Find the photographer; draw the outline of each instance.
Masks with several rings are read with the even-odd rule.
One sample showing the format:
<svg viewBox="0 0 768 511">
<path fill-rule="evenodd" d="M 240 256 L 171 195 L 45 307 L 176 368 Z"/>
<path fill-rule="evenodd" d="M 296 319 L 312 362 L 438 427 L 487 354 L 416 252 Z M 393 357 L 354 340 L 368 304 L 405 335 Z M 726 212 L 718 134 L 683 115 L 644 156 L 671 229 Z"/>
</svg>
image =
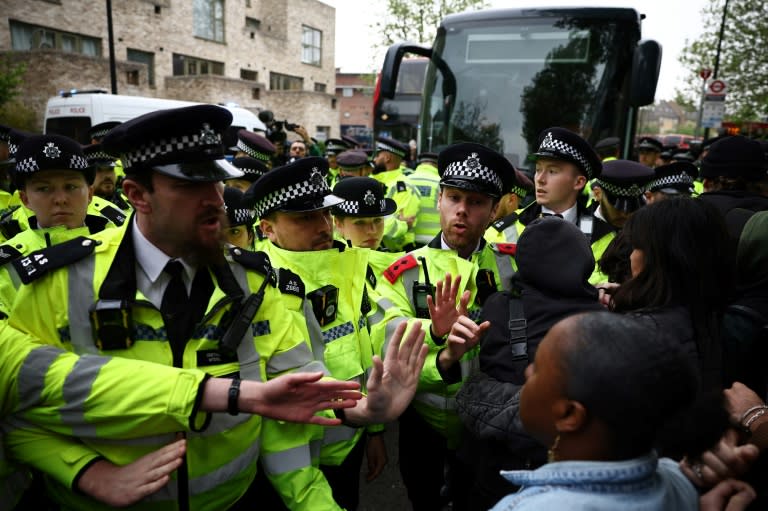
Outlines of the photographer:
<svg viewBox="0 0 768 511">
<path fill-rule="evenodd" d="M 289 159 L 292 160 L 306 157 L 307 156 L 322 156 L 322 152 L 321 149 L 308 134 L 306 129 L 303 126 L 290 124 L 286 122 L 285 125 L 287 129 L 291 129 L 295 133 L 301 137 L 301 140 L 296 140 L 292 142 L 289 151 Z"/>
</svg>

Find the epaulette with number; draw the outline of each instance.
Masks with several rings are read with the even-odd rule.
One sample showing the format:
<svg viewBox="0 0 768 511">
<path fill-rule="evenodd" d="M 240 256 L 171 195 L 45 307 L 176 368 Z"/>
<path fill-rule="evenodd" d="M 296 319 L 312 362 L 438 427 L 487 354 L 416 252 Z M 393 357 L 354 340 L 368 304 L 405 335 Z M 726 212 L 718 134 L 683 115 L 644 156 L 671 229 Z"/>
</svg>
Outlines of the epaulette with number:
<svg viewBox="0 0 768 511">
<path fill-rule="evenodd" d="M 117 226 L 122 226 L 127 218 L 126 214 L 121 210 L 117 208 L 110 205 L 106 205 L 98 212 Z"/>
<path fill-rule="evenodd" d="M 400 258 L 387 268 L 383 273 L 386 279 L 392 284 L 394 284 L 402 273 L 419 265 L 416 259 L 411 253 Z"/>
<path fill-rule="evenodd" d="M 0 266 L 2 266 L 17 259 L 24 254 L 16 248 L 10 245 L 0 245 Z"/>
<path fill-rule="evenodd" d="M 516 255 L 516 250 L 517 244 L 513 243 L 491 243 L 490 245 L 493 250 L 499 253 L 514 256 Z"/>
<path fill-rule="evenodd" d="M 491 224 L 493 228 L 499 232 L 503 232 L 506 228 L 512 225 L 517 222 L 518 216 L 516 212 L 514 212 L 496 221 Z"/>
<path fill-rule="evenodd" d="M 16 259 L 12 263 L 19 277 L 24 284 L 28 284 L 40 278 L 49 272 L 76 262 L 91 254 L 100 242 L 80 235 L 80 237 L 36 251 L 24 257 Z"/>
<path fill-rule="evenodd" d="M 15 207 L 4 212 L 0 218 L 0 233 L 7 239 L 11 239 L 22 231 L 19 221 L 13 218 L 13 213 L 19 207 Z"/>
<path fill-rule="evenodd" d="M 233 246 L 229 250 L 230 255 L 234 261 L 240 264 L 244 267 L 256 271 L 269 279 L 274 288 L 277 284 L 277 276 L 272 266 L 268 255 L 262 251 L 252 251 Z"/>
<path fill-rule="evenodd" d="M 280 268 L 277 270 L 278 276 L 278 288 L 282 293 L 297 296 L 303 299 L 305 296 L 305 285 L 299 275 L 286 268 Z"/>
</svg>

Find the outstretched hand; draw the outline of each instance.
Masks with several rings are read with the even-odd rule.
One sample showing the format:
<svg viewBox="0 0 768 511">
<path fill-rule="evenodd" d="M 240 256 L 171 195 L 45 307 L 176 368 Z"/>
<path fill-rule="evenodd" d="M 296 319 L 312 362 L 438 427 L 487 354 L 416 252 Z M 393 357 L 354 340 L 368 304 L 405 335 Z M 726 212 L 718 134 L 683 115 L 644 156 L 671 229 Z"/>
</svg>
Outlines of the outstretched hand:
<svg viewBox="0 0 768 511">
<path fill-rule="evenodd" d="M 461 281 L 461 275 L 458 275 L 454 281 L 450 273 L 446 273 L 445 279 L 437 282 L 436 287 L 435 299 L 433 300 L 431 296 L 427 296 L 427 303 L 432 324 L 432 333 L 438 337 L 445 337 L 450 331 L 453 325 L 461 315 L 466 315 L 470 294 L 468 290 L 462 294 L 458 308 L 456 302 Z"/>
<path fill-rule="evenodd" d="M 342 421 L 314 415 L 318 412 L 327 409 L 353 408 L 362 396 L 357 382 L 328 379 L 321 380 L 323 372 L 312 373 L 293 373 L 279 376 L 265 383 L 246 380 L 241 382 L 238 404 L 240 412 L 255 414 L 280 420 L 326 425 L 338 425 Z M 227 410 L 227 397 L 231 380 L 224 378 L 210 378 L 205 384 L 201 410 L 214 412 Z"/>
<path fill-rule="evenodd" d="M 452 365 L 461 359 L 465 353 L 469 351 L 477 345 L 487 329 L 490 327 L 490 322 L 486 321 L 478 325 L 471 319 L 465 315 L 461 315 L 454 324 L 447 339 L 445 349 L 440 352 L 438 362 L 443 370 L 447 370 Z"/>
<path fill-rule="evenodd" d="M 408 322 L 402 322 L 397 327 L 387 347 L 384 362 L 376 354 L 373 358 L 373 367 L 367 383 L 368 396 L 358 406 L 346 411 L 346 417 L 349 422 L 359 425 L 385 423 L 395 419 L 403 412 L 410 403 L 416 391 L 421 371 L 428 352 L 428 347 L 424 342 L 425 335 L 420 322 L 413 322 L 407 335 L 403 338 Z"/>
</svg>

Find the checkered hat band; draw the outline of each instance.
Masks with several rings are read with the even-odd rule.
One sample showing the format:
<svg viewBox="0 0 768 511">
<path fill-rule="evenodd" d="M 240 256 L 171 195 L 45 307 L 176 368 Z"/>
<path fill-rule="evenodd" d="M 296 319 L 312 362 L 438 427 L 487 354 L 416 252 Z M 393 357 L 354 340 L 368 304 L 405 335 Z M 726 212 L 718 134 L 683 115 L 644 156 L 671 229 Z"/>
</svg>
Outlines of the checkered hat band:
<svg viewBox="0 0 768 511">
<path fill-rule="evenodd" d="M 629 197 L 635 197 L 641 195 L 645 189 L 637 185 L 633 184 L 628 187 L 623 187 L 619 186 L 597 179 L 596 181 L 599 186 L 604 190 L 616 196 Z"/>
<path fill-rule="evenodd" d="M 90 153 L 86 155 L 86 157 L 89 161 L 98 160 L 114 160 L 115 158 L 107 153 L 103 151 L 99 151 L 91 153 Z"/>
<path fill-rule="evenodd" d="M 567 154 L 576 160 L 580 164 L 582 165 L 586 173 L 591 176 L 594 171 L 588 161 L 581 152 L 569 144 L 561 140 L 547 136 L 542 142 L 539 151 L 551 151 L 555 153 Z"/>
<path fill-rule="evenodd" d="M 9 156 L 12 157 L 18 152 L 19 146 L 18 144 L 15 144 L 9 141 L 8 146 Z"/>
<path fill-rule="evenodd" d="M 511 192 L 512 193 L 516 194 L 517 196 L 521 198 L 525 198 L 526 197 L 528 192 L 524 189 L 520 187 L 516 186 L 513 186 Z"/>
<path fill-rule="evenodd" d="M 449 164 L 446 169 L 443 175 L 443 179 L 454 178 L 473 181 L 478 180 L 487 183 L 492 184 L 500 194 L 503 186 L 497 173 L 482 164 L 471 166 L 466 163 L 471 160 L 465 160 L 463 161 L 456 161 Z"/>
<path fill-rule="evenodd" d="M 29 157 L 16 163 L 15 172 L 18 173 L 32 173 L 40 170 L 40 165 L 35 157 Z M 87 160 L 81 156 L 77 155 L 72 155 L 69 164 L 68 168 L 75 170 L 83 170 L 88 168 L 89 164 Z"/>
<path fill-rule="evenodd" d="M 232 210 L 228 209 L 227 212 L 228 216 L 235 221 L 234 224 L 238 225 L 250 223 L 254 220 L 254 214 L 253 210 L 245 208 L 237 208 Z"/>
<path fill-rule="evenodd" d="M 193 134 L 180 137 L 172 137 L 166 140 L 158 140 L 140 147 L 133 151 L 120 155 L 125 169 L 150 161 L 158 157 L 178 151 L 196 147 L 208 147 L 212 146 L 209 134 L 203 139 L 199 134 Z M 216 133 L 211 135 L 213 135 L 217 143 L 221 145 L 221 138 L 220 134 Z"/>
<path fill-rule="evenodd" d="M 666 176 L 653 181 L 647 185 L 646 189 L 650 190 L 656 188 L 662 188 L 669 185 L 686 185 L 693 186 L 694 181 L 692 177 L 688 174 L 682 173 L 683 174 L 676 175 Z"/>
<path fill-rule="evenodd" d="M 271 159 L 270 155 L 258 151 L 252 148 L 245 144 L 242 140 L 238 140 L 236 147 L 245 153 L 249 156 L 256 159 L 267 162 Z M 246 169 L 240 169 L 245 170 Z"/>
<path fill-rule="evenodd" d="M 236 167 L 240 170 L 246 174 L 254 175 L 258 175 L 259 176 L 263 175 L 263 171 L 260 169 L 244 167 Z"/>
<path fill-rule="evenodd" d="M 384 150 L 385 151 L 391 152 L 400 156 L 404 158 L 406 153 L 402 150 L 394 147 L 388 144 L 380 142 L 377 142 L 376 147 L 378 151 Z"/>
<path fill-rule="evenodd" d="M 352 215 L 360 214 L 361 210 L 360 201 L 354 201 L 350 200 L 339 204 L 335 207 L 339 210 L 347 214 Z M 383 198 L 378 201 L 379 205 L 378 213 L 383 213 L 386 209 L 386 202 Z M 365 212 L 377 213 L 375 212 L 372 207 L 368 207 L 363 210 Z"/>
<path fill-rule="evenodd" d="M 279 208 L 293 200 L 303 197 L 315 197 L 328 195 L 331 191 L 325 179 L 314 183 L 310 180 L 302 181 L 298 183 L 292 184 L 287 187 L 274 191 L 268 194 L 254 206 L 257 217 L 261 218 L 267 213 Z"/>
<path fill-rule="evenodd" d="M 111 129 L 112 128 L 106 128 L 108 129 L 103 129 L 96 131 L 91 134 L 91 138 L 98 138 L 103 137 L 107 135 Z"/>
</svg>

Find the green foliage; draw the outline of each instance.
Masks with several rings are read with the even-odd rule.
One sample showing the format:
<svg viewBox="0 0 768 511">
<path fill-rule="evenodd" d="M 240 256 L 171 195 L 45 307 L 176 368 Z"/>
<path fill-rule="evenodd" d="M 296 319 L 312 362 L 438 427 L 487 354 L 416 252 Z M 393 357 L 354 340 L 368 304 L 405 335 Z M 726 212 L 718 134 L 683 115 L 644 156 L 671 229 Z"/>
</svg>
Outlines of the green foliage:
<svg viewBox="0 0 768 511">
<path fill-rule="evenodd" d="M 768 4 L 762 0 L 728 0 L 726 22 L 717 77 L 726 81 L 728 86 L 726 106 L 729 117 L 735 120 L 756 120 L 768 114 L 768 81 L 764 80 L 768 73 L 768 52 L 764 51 L 768 44 Z M 700 38 L 688 43 L 680 58 L 681 65 L 689 70 L 686 88 L 678 92 L 694 104 L 698 105 L 702 82 L 698 71 L 705 68 L 714 69 L 719 35 L 725 0 L 713 0 L 703 11 L 703 25 Z"/>
<path fill-rule="evenodd" d="M 0 106 L 3 106 L 17 96 L 21 92 L 18 88 L 22 82 L 23 76 L 26 70 L 26 66 L 22 63 L 13 63 L 5 57 L 0 56 Z"/>
<path fill-rule="evenodd" d="M 38 132 L 40 129 L 35 111 L 21 101 L 10 101 L 0 106 L 0 124 L 14 127 L 23 131 L 34 132 Z"/>
<path fill-rule="evenodd" d="M 396 42 L 408 40 L 423 43 L 431 43 L 434 37 L 440 22 L 446 15 L 471 10 L 478 10 L 487 6 L 485 0 L 387 0 L 386 12 L 383 21 L 375 23 L 370 27 L 381 35 L 381 40 L 379 46 L 387 47 Z"/>
</svg>

